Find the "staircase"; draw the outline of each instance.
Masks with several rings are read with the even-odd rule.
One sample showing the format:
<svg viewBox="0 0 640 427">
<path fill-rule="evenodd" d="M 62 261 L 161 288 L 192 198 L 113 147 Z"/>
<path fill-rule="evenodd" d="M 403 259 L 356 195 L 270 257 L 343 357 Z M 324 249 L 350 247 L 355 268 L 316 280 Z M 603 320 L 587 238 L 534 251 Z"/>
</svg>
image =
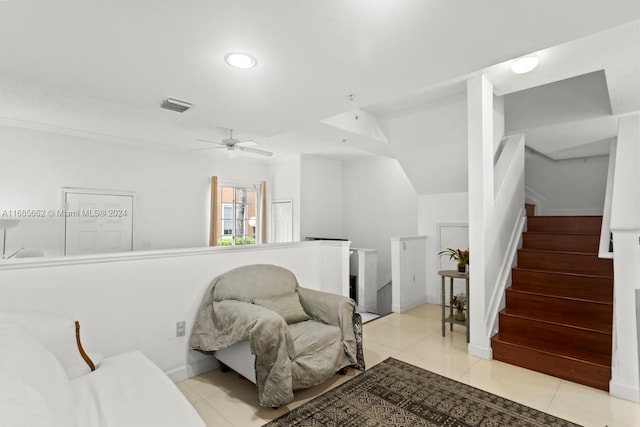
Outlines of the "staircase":
<svg viewBox="0 0 640 427">
<path fill-rule="evenodd" d="M 527 227 L 528 231 L 523 234 L 523 248 L 518 251 L 517 267 L 512 269 L 512 286 L 506 290 L 506 308 L 499 313 L 499 332 L 491 339 L 494 359 L 523 367 L 585 385 L 608 391 L 611 369 L 613 302 L 613 264 L 611 259 L 601 259 L 597 257 L 602 217 L 594 216 L 572 217 L 534 216 L 528 218 Z"/>
</svg>

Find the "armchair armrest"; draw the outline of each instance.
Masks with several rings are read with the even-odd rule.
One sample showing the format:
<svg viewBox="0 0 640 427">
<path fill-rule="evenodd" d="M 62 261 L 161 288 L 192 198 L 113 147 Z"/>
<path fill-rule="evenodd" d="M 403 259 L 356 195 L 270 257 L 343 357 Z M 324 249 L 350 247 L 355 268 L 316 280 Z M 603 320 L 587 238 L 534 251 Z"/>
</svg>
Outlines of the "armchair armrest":
<svg viewBox="0 0 640 427">
<path fill-rule="evenodd" d="M 212 301 L 211 318 L 209 322 L 196 321 L 191 335 L 190 348 L 206 352 L 210 352 L 224 348 L 241 341 L 251 340 L 253 353 L 255 342 L 252 338 L 255 333 L 264 336 L 280 336 L 285 337 L 287 351 L 290 355 L 294 354 L 293 344 L 284 319 L 278 314 L 266 308 L 246 302 L 234 300 Z"/>
<path fill-rule="evenodd" d="M 262 406 L 280 406 L 293 400 L 291 361 L 295 354 L 293 341 L 286 322 L 282 316 L 266 308 L 246 302 L 234 300 L 211 301 L 210 322 L 206 322 L 206 316 L 199 316 L 196 320 L 191 337 L 190 345 L 192 349 L 209 352 L 221 349 L 240 341 L 249 340 L 251 351 L 256 357 L 255 366 L 258 401 Z M 200 315 L 207 314 L 202 310 Z"/>
<path fill-rule="evenodd" d="M 342 333 L 344 349 L 352 364 L 357 369 L 364 370 L 364 358 L 362 350 L 362 331 L 360 317 L 355 311 L 355 302 L 350 298 L 343 296 L 301 287 L 297 287 L 297 291 L 302 305 L 307 314 L 311 316 L 314 320 L 327 324 L 339 327 Z"/>
<path fill-rule="evenodd" d="M 344 324 L 351 325 L 355 305 L 354 301 L 349 298 L 344 296 L 306 288 L 298 287 L 297 290 L 302 305 L 305 312 L 315 320 L 327 324 L 340 327 Z"/>
</svg>

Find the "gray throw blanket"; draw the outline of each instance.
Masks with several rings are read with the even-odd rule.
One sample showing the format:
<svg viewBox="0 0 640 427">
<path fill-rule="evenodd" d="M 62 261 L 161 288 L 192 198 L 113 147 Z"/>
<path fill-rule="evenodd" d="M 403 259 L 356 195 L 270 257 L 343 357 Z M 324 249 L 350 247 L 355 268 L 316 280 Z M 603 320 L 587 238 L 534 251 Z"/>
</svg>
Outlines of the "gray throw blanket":
<svg viewBox="0 0 640 427">
<path fill-rule="evenodd" d="M 300 287 L 293 273 L 281 267 L 270 265 L 250 265 L 231 270 L 215 278 L 204 295 L 195 320 L 190 342 L 190 348 L 208 353 L 227 347 L 235 343 L 248 340 L 252 353 L 256 356 L 255 365 L 257 384 L 258 401 L 261 405 L 275 407 L 284 405 L 293 401 L 293 390 L 312 386 L 321 383 L 342 367 L 349 366 L 364 369 L 361 341 L 361 328 L 359 315 L 354 314 L 355 304 L 350 298 Z M 254 298 L 268 298 L 297 291 L 302 306 L 311 320 L 288 325 L 278 313 L 252 303 Z"/>
</svg>

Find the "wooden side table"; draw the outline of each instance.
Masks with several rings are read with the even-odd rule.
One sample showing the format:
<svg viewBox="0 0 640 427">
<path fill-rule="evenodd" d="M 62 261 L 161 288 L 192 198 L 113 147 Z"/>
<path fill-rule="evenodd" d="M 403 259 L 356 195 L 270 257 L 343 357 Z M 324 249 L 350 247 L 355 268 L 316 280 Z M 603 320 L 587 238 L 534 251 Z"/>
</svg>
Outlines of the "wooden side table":
<svg viewBox="0 0 640 427">
<path fill-rule="evenodd" d="M 453 330 L 453 324 L 458 324 L 466 327 L 466 338 L 468 343 L 470 341 L 469 324 L 470 313 L 469 284 L 469 273 L 461 273 L 456 270 L 442 270 L 437 272 L 442 278 L 441 300 L 442 320 L 442 336 L 445 337 L 445 324 L 450 322 L 450 329 Z M 450 295 L 453 296 L 453 283 L 454 279 L 465 279 L 466 285 L 466 297 L 467 301 L 466 308 L 466 317 L 465 321 L 460 321 L 455 319 L 453 311 L 453 306 L 450 306 L 449 316 L 446 316 L 445 310 L 446 306 L 445 301 L 445 284 L 446 278 L 449 278 L 449 287 Z"/>
</svg>

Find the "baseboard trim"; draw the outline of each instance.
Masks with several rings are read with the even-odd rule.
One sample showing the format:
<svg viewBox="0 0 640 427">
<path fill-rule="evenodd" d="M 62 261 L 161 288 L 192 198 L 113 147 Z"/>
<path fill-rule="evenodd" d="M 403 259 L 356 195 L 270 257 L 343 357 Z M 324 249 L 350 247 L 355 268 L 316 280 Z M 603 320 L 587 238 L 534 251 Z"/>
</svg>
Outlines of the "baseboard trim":
<svg viewBox="0 0 640 427">
<path fill-rule="evenodd" d="M 420 299 L 409 304 L 402 304 L 398 305 L 396 304 L 392 304 L 392 312 L 397 313 L 402 313 L 410 310 L 419 306 L 428 303 L 426 295 L 425 297 L 421 298 Z"/>
<path fill-rule="evenodd" d="M 468 354 L 477 357 L 487 360 L 492 360 L 493 356 L 492 355 L 492 351 L 491 347 L 483 347 L 470 343 L 469 343 L 467 348 Z"/>
<path fill-rule="evenodd" d="M 362 312 L 375 313 L 377 312 L 377 307 L 372 306 L 374 305 L 368 304 L 370 305 L 358 305 L 356 308 L 358 312 Z"/>
<path fill-rule="evenodd" d="M 620 398 L 634 402 L 640 402 L 640 389 L 637 387 L 632 387 L 625 385 L 617 383 L 612 380 L 609 384 L 609 391 L 610 395 L 616 397 Z"/>
<path fill-rule="evenodd" d="M 173 382 L 181 381 L 201 374 L 217 368 L 220 366 L 215 357 L 211 356 L 201 360 L 193 361 L 185 365 L 165 372 Z"/>
</svg>

